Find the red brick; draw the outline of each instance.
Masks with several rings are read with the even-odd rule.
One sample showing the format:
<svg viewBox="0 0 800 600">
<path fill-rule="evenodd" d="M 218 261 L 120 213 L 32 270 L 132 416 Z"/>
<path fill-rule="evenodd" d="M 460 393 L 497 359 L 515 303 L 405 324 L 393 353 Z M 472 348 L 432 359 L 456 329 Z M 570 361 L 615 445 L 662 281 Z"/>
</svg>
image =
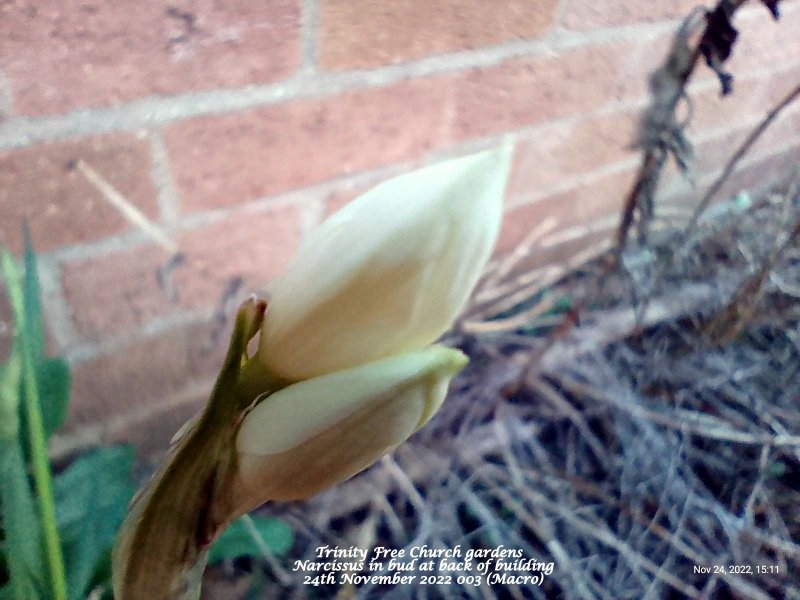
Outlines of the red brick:
<svg viewBox="0 0 800 600">
<path fill-rule="evenodd" d="M 206 394 L 198 391 L 198 395 L 186 397 L 182 394 L 175 398 L 167 399 L 161 406 L 154 406 L 153 411 L 136 414 L 106 427 L 101 440 L 106 444 L 124 443 L 135 445 L 139 460 L 160 460 L 168 449 L 171 440 L 177 431 L 203 407 L 208 399 Z"/>
<path fill-rule="evenodd" d="M 87 362 L 79 363 L 73 367 L 73 391 L 69 407 L 69 419 L 71 427 L 108 421 L 121 414 L 136 410 L 140 410 L 149 405 L 156 405 L 184 387 L 191 378 L 190 373 L 188 347 L 190 343 L 185 327 L 153 337 L 135 341 L 117 349 L 112 353 Z"/>
<path fill-rule="evenodd" d="M 574 236 L 551 242 L 545 239 L 543 245 L 535 245 L 525 249 L 524 253 L 517 259 L 513 269 L 506 276 L 507 281 L 518 275 L 527 274 L 533 271 L 550 267 L 572 270 L 579 264 L 592 258 L 586 254 L 592 248 L 598 253 L 612 242 L 616 224 L 612 224 L 612 226 L 600 231 L 586 229 L 584 233 L 579 233 Z"/>
<path fill-rule="evenodd" d="M 796 86 L 800 79 L 800 63 L 787 68 L 774 71 L 767 77 L 761 96 L 762 111 L 765 112 L 772 108 L 784 99 Z"/>
<path fill-rule="evenodd" d="M 70 165 L 79 159 L 83 161 L 105 179 L 118 191 L 152 219 L 158 216 L 156 192 L 151 179 L 152 164 L 147 143 L 129 135 L 119 134 L 72 141 L 38 145 L 23 149 L 0 152 L 0 222 L 0 243 L 19 253 L 22 246 L 22 220 L 27 219 L 30 225 L 35 249 L 39 252 L 46 252 L 66 245 L 97 240 L 128 229 L 130 225 L 88 180 Z"/>
<path fill-rule="evenodd" d="M 547 218 L 555 219 L 556 225 L 548 237 L 570 228 L 578 226 L 590 226 L 597 221 L 617 214 L 622 206 L 627 192 L 632 185 L 634 176 L 632 169 L 583 183 L 571 190 L 554 194 L 507 212 L 505 216 L 495 254 L 502 255 L 511 251 L 526 238 L 530 231 Z"/>
<path fill-rule="evenodd" d="M 714 174 L 719 174 L 721 170 L 753 130 L 763 112 L 759 107 L 751 107 L 753 114 L 747 119 L 744 109 L 742 121 L 748 122 L 745 126 L 738 125 L 726 130 L 717 130 L 711 135 L 700 137 L 690 130 L 690 138 L 694 145 L 694 160 L 692 166 L 692 176 L 694 180 L 700 180 Z M 792 145 L 800 139 L 800 110 L 795 109 L 783 112 L 762 135 L 747 153 L 746 159 L 773 154 L 777 151 Z M 691 186 L 670 160 L 664 171 L 662 178 L 662 192 L 669 196 L 677 195 L 691 197 L 702 195 L 702 190 L 695 189 L 689 190 Z M 710 114 L 706 119 L 714 119 Z M 725 120 L 720 116 L 719 121 Z M 763 104 L 760 100 L 758 106 Z"/>
<path fill-rule="evenodd" d="M 721 129 L 736 125 L 743 122 L 748 122 L 766 112 L 767 106 L 763 99 L 768 81 L 764 78 L 742 77 L 735 80 L 735 92 L 722 97 L 718 84 L 711 87 L 703 86 L 702 91 L 690 90 L 691 106 L 691 119 L 688 132 L 690 136 L 695 137 L 707 131 Z"/>
<path fill-rule="evenodd" d="M 462 77 L 458 85 L 455 137 L 460 139 L 484 136 L 542 123 L 557 118 L 592 112 L 614 101 L 642 99 L 646 96 L 646 76 L 662 58 L 668 38 L 661 37 L 633 42 L 610 43 L 567 50 L 556 56 L 540 56 L 509 61 L 500 65 L 473 71 Z"/>
<path fill-rule="evenodd" d="M 733 130 L 704 140 L 697 144 L 694 170 L 701 175 L 705 175 L 723 167 L 753 131 L 756 126 L 751 124 L 745 127 L 739 127 Z M 794 110 L 783 114 L 768 128 L 749 150 L 746 156 L 750 157 L 774 153 L 776 149 L 782 148 L 796 141 L 800 141 L 800 110 Z"/>
<path fill-rule="evenodd" d="M 15 111 L 25 115 L 66 112 L 78 107 L 106 106 L 151 95 L 163 95 L 220 88 L 232 88 L 275 81 L 291 74 L 299 66 L 300 57 L 298 0 L 270 0 L 266 2 L 239 0 L 224 2 L 176 0 L 132 3 L 128 2 L 72 3 L 47 0 L 41 2 L 5 2 L 0 10 L 4 33 L 0 40 L 0 67 L 11 81 Z"/>
<path fill-rule="evenodd" d="M 513 40 L 538 38 L 551 27 L 557 4 L 557 0 L 541 0 L 534 5 L 523 0 L 496 0 L 492 2 L 477 0 L 448 0 L 430 1 L 387 0 L 376 2 L 372 0 L 322 0 L 320 7 L 319 60 L 322 67 L 335 70 L 367 68 L 413 60 L 427 56 L 494 45 Z"/>
<path fill-rule="evenodd" d="M 325 216 L 326 218 L 339 210 L 356 198 L 378 185 L 381 181 L 377 181 L 373 184 L 369 185 L 345 186 L 329 194 L 325 201 Z"/>
<path fill-rule="evenodd" d="M 800 144 L 769 155 L 755 156 L 734 171 L 715 195 L 714 201 L 717 202 L 732 198 L 742 191 L 760 192 L 777 185 L 783 184 L 800 162 Z M 716 180 L 721 172 L 717 171 L 702 178 L 701 184 L 692 189 L 686 185 L 674 185 L 665 188 L 663 196 L 670 206 L 681 206 L 693 210 L 712 183 Z"/>
<path fill-rule="evenodd" d="M 529 136 L 518 144 L 509 189 L 509 198 L 523 196 L 566 183 L 573 178 L 633 156 L 632 146 L 639 117 L 639 110 L 626 112 L 591 116 L 587 118 L 544 127 Z"/>
<path fill-rule="evenodd" d="M 186 209 L 190 211 L 233 204 L 302 187 L 342 175 L 417 158 L 429 150 L 444 144 L 449 127 L 452 88 L 447 79 L 439 77 L 409 81 L 388 87 L 358 90 L 331 97 L 296 101 L 231 115 L 199 118 L 176 124 L 167 130 L 166 139 L 174 169 L 175 178 Z"/>
<path fill-rule="evenodd" d="M 717 195 L 717 199 L 729 198 L 744 190 L 758 191 L 768 188 L 775 184 L 784 183 L 795 173 L 800 163 L 800 144 L 785 151 L 771 156 L 767 156 L 738 169 L 724 184 Z"/>
<path fill-rule="evenodd" d="M 176 431 L 206 403 L 223 361 L 233 324 L 232 315 L 221 327 L 214 319 L 181 326 L 152 337 L 131 342 L 107 355 L 75 366 L 76 385 L 67 430 L 75 433 L 86 427 L 101 427 L 100 440 L 104 443 L 134 443 L 141 457 L 163 452 Z"/>
<path fill-rule="evenodd" d="M 657 2 L 640 2 L 628 0 L 567 0 L 563 13 L 562 21 L 565 27 L 575 30 L 589 30 L 656 22 L 673 19 L 678 19 L 689 14 L 698 4 L 690 0 L 664 0 Z"/>
<path fill-rule="evenodd" d="M 243 298 L 249 290 L 256 290 L 280 272 L 298 245 L 300 236 L 299 211 L 296 207 L 285 207 L 255 214 L 240 214 L 211 225 L 178 234 L 176 241 L 187 260 L 174 270 L 174 286 L 178 293 L 177 301 L 172 301 L 158 283 L 157 274 L 169 258 L 162 249 L 149 245 L 112 253 L 88 260 L 64 264 L 63 289 L 79 333 L 90 339 L 99 339 L 133 330 L 156 318 L 187 308 L 211 308 L 217 306 L 232 278 L 241 277 L 245 283 L 238 295 Z"/>
<path fill-rule="evenodd" d="M 726 68 L 735 75 L 756 69 L 774 69 L 796 64 L 800 51 L 800 36 L 796 35 L 800 27 L 800 1 L 788 2 L 784 0 L 781 4 L 782 18 L 777 22 L 759 2 L 737 13 L 734 24 L 740 32 L 730 60 L 726 64 Z"/>
</svg>

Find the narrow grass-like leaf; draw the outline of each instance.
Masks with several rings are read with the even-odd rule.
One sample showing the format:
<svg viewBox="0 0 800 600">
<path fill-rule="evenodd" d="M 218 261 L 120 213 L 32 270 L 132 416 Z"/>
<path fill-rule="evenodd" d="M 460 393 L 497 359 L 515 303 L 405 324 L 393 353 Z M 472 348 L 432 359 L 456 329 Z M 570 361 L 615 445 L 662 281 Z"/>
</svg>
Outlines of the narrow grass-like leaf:
<svg viewBox="0 0 800 600">
<path fill-rule="evenodd" d="M 18 290 L 20 280 L 14 259 L 7 251 L 2 251 L 2 267 L 14 314 L 16 336 L 22 359 L 22 387 L 24 394 L 22 406 L 27 424 L 28 444 L 39 512 L 47 566 L 46 572 L 49 576 L 50 589 L 55 600 L 66 600 L 67 594 L 63 558 L 55 518 L 55 511 L 52 493 L 52 483 L 46 445 L 46 441 L 35 369 L 35 360 L 34 355 L 36 344 L 31 342 L 27 334 L 24 303 L 20 306 L 20 293 L 12 290 Z"/>
<path fill-rule="evenodd" d="M 19 436 L 19 412 L 23 361 L 20 351 L 20 324 L 17 322 L 16 339 L 8 362 L 0 368 L 0 431 L 0 505 L 2 505 L 3 551 L 9 579 L 5 593 L 16 600 L 25 600 L 39 596 L 38 590 L 45 565 L 41 552 L 39 522 L 29 481 L 27 476 L 25 460 Z M 2 258 L 5 287 L 14 314 L 21 314 L 24 302 L 23 296 L 10 254 L 4 253 Z"/>
<path fill-rule="evenodd" d="M 44 330 L 40 299 L 41 297 L 38 270 L 37 258 L 33 249 L 29 227 L 25 222 L 24 227 L 24 276 L 23 287 L 26 343 L 28 344 L 33 359 L 37 362 L 44 354 Z"/>
<path fill-rule="evenodd" d="M 0 499 L 3 509 L 3 528 L 4 542 L 3 547 L 8 568 L 12 596 L 16 600 L 26 600 L 40 597 L 42 582 L 41 577 L 45 570 L 44 558 L 41 552 L 41 538 L 39 528 L 39 521 L 26 471 L 23 454 L 18 444 L 4 449 L 0 461 Z"/>
<path fill-rule="evenodd" d="M 63 423 L 66 417 L 71 385 L 71 377 L 68 363 L 60 358 L 49 358 L 41 356 L 35 366 L 36 376 L 41 401 L 42 417 L 45 433 L 48 439 Z"/>
<path fill-rule="evenodd" d="M 24 261 L 23 298 L 26 344 L 30 351 L 35 370 L 41 406 L 42 417 L 47 438 L 62 424 L 66 416 L 70 385 L 69 366 L 62 359 L 46 357 L 43 318 L 41 304 L 41 292 L 38 269 L 38 261 L 32 245 L 29 227 L 26 222 L 24 229 Z"/>
</svg>

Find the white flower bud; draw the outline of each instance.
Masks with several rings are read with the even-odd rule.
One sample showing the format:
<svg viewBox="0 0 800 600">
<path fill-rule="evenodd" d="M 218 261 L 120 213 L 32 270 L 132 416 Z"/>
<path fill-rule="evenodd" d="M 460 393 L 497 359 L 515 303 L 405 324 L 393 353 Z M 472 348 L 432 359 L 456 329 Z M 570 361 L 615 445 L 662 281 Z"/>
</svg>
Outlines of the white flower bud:
<svg viewBox="0 0 800 600">
<path fill-rule="evenodd" d="M 246 416 L 237 437 L 239 476 L 236 505 L 239 511 L 244 512 L 268 500 L 289 500 L 307 497 L 354 475 L 400 444 L 426 423 L 443 403 L 450 380 L 468 361 L 461 352 L 441 346 L 434 346 L 421 351 L 396 356 L 293 384 L 269 396 Z"/>
<path fill-rule="evenodd" d="M 504 192 L 511 160 L 511 146 L 443 162 L 394 178 L 374 188 L 328 219 L 306 239 L 274 287 L 261 334 L 259 359 L 271 373 L 294 382 L 428 346 L 447 330 L 464 307 L 491 254 L 501 222 Z"/>
</svg>

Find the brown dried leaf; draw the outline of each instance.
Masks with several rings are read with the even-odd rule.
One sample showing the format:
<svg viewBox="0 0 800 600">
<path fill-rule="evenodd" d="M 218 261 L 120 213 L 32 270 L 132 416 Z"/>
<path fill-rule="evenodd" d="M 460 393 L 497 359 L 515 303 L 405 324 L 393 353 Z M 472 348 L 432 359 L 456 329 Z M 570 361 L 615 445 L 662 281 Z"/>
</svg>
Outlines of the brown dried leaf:
<svg viewBox="0 0 800 600">
<path fill-rule="evenodd" d="M 700 42 L 700 49 L 709 67 L 715 71 L 720 80 L 723 95 L 731 94 L 732 88 L 733 76 L 722 68 L 722 64 L 730 57 L 733 46 L 738 36 L 738 32 L 732 25 L 731 18 L 734 10 L 726 3 L 720 3 L 714 10 L 706 13 L 707 25 Z"/>
<path fill-rule="evenodd" d="M 776 20 L 780 18 L 779 5 L 780 0 L 762 0 L 762 2 L 770 11 L 773 16 Z"/>
</svg>

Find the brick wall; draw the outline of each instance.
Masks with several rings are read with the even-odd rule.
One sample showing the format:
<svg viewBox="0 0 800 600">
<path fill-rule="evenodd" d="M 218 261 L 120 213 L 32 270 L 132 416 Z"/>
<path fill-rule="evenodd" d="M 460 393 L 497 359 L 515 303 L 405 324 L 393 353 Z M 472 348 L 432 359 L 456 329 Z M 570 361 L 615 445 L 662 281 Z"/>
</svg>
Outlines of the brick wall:
<svg viewBox="0 0 800 600">
<path fill-rule="evenodd" d="M 280 270 L 305 234 L 326 215 L 375 183 L 416 166 L 490 146 L 509 134 L 516 142 L 516 162 L 507 198 L 507 217 L 497 253 L 510 252 L 540 221 L 553 218 L 554 227 L 529 257 L 534 265 L 562 259 L 607 239 L 624 191 L 630 184 L 638 159 L 629 148 L 638 115 L 646 102 L 646 74 L 660 62 L 678 18 L 696 4 L 688 1 L 588 0 L 305 0 L 78 3 L 21 1 L 0 4 L 0 241 L 19 254 L 21 219 L 28 218 L 41 259 L 50 346 L 72 360 L 75 382 L 69 422 L 60 446 L 125 439 L 156 450 L 207 395 L 228 331 L 213 316 L 225 289 L 238 277 L 244 282 L 234 296 L 259 288 Z M 698 145 L 697 181 L 706 182 L 765 109 L 800 78 L 800 1 L 784 0 L 783 21 L 777 25 L 757 2 L 737 15 L 742 37 L 730 66 L 738 78 L 735 96 L 721 101 L 715 78 L 704 68 L 691 86 L 694 103 L 693 138 Z M 736 177 L 741 186 L 757 184 L 798 159 L 800 152 L 800 111 L 794 109 L 759 144 Z M 124 219 L 92 172 L 151 220 L 167 238 L 162 243 Z M 697 199 L 698 192 L 673 175 L 662 204 Z M 187 257 L 165 288 L 156 277 L 170 258 L 170 247 L 178 247 Z M 8 346 L 8 308 L 0 300 L 0 344 Z"/>
</svg>

